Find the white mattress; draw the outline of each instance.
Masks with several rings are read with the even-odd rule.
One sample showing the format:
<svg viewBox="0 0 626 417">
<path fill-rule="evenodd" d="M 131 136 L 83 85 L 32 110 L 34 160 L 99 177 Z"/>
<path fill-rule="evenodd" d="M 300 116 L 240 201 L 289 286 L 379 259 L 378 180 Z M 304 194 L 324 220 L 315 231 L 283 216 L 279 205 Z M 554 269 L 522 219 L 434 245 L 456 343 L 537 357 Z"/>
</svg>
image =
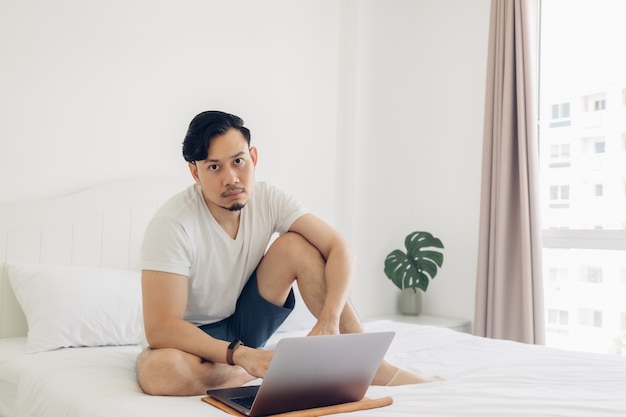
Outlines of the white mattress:
<svg viewBox="0 0 626 417">
<path fill-rule="evenodd" d="M 403 416 L 570 416 L 617 417 L 626 415 L 626 358 L 560 351 L 543 347 L 481 338 L 440 328 L 411 325 L 387 321 L 366 322 L 367 331 L 395 330 L 397 334 L 387 356 L 388 361 L 423 374 L 437 374 L 445 378 L 443 382 L 397 387 L 370 387 L 368 397 L 392 396 L 395 403 L 383 409 L 363 411 L 350 415 L 398 417 Z M 200 397 L 153 397 L 143 394 L 136 383 L 134 368 L 139 346 L 66 349 L 29 355 L 23 353 L 24 338 L 0 339 L 0 411 L 3 416 L 19 417 L 154 416 L 225 416 L 222 412 L 200 401 Z M 280 337 L 304 335 L 301 331 L 281 333 L 269 343 L 273 343 Z"/>
</svg>

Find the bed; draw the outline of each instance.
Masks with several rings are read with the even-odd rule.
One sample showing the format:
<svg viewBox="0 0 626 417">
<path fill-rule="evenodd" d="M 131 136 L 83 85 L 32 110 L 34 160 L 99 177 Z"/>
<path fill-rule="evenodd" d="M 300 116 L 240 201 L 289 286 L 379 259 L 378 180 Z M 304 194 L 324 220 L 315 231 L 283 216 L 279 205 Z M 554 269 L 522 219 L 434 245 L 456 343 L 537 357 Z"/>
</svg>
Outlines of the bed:
<svg viewBox="0 0 626 417">
<path fill-rule="evenodd" d="M 201 401 L 199 397 L 154 397 L 143 394 L 137 384 L 134 368 L 142 339 L 139 276 L 139 252 L 143 231 L 153 212 L 165 198 L 188 185 L 188 181 L 165 178 L 148 178 L 116 182 L 45 201 L 0 205 L 0 416 L 14 417 L 163 416 L 226 416 L 223 412 Z M 443 382 L 397 387 L 371 387 L 366 395 L 371 398 L 391 396 L 394 404 L 384 408 L 354 412 L 354 416 L 586 416 L 626 416 L 626 357 L 560 351 L 544 347 L 482 338 L 444 328 L 416 325 L 387 320 L 365 322 L 366 331 L 395 330 L 396 336 L 386 357 L 390 362 L 423 374 L 443 376 Z M 313 319 L 305 310 L 298 308 L 267 345 L 272 346 L 282 337 L 304 336 Z"/>
</svg>

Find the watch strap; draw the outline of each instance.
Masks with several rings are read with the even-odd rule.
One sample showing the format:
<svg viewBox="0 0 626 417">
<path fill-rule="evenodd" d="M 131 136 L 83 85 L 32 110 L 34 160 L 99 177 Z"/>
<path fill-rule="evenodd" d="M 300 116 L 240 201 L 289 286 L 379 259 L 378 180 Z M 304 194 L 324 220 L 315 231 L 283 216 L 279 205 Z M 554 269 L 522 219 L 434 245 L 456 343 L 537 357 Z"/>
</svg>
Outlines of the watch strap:
<svg viewBox="0 0 626 417">
<path fill-rule="evenodd" d="M 227 363 L 230 365 L 235 365 L 235 364 L 233 360 L 233 355 L 236 349 L 243 345 L 243 343 L 238 339 L 234 339 L 229 345 L 227 350 L 227 354 L 226 359 L 227 357 Z"/>
</svg>

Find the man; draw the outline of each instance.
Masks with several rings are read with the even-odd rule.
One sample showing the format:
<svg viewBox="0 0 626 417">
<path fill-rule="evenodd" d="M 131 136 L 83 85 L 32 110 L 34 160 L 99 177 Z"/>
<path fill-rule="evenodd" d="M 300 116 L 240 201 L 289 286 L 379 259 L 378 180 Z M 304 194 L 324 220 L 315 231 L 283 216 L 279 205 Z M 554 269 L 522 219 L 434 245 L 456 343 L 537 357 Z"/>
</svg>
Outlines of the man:
<svg viewBox="0 0 626 417">
<path fill-rule="evenodd" d="M 354 275 L 354 259 L 345 241 L 332 227 L 308 212 L 295 200 L 278 189 L 262 182 L 255 183 L 255 168 L 258 158 L 258 150 L 250 145 L 250 132 L 239 117 L 218 111 L 199 113 L 191 122 L 183 144 L 183 154 L 196 184 L 173 197 L 161 207 L 147 228 L 142 251 L 142 283 L 145 331 L 149 347 L 140 354 L 137 363 L 137 375 L 142 390 L 151 395 L 202 395 L 209 389 L 238 386 L 257 377 L 263 377 L 272 358 L 272 352 L 261 348 L 294 308 L 294 297 L 291 287 L 296 280 L 305 303 L 317 320 L 309 335 L 362 332 L 362 327 L 347 298 Z M 423 378 L 383 362 L 372 383 L 380 385 L 425 382 Z M 265 250 L 275 232 L 281 235 Z"/>
</svg>

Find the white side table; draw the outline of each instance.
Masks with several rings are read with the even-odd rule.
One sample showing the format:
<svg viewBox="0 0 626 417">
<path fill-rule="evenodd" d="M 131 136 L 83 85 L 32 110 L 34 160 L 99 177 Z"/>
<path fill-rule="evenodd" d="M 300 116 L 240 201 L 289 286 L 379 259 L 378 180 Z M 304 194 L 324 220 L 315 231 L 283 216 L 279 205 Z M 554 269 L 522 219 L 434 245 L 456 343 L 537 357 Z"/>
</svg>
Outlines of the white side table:
<svg viewBox="0 0 626 417">
<path fill-rule="evenodd" d="M 468 333 L 472 333 L 472 323 L 470 320 L 450 318 L 430 315 L 421 314 L 417 316 L 395 314 L 395 315 L 378 316 L 373 319 L 386 320 L 391 320 L 406 323 L 426 325 L 449 328 L 456 331 Z"/>
</svg>

